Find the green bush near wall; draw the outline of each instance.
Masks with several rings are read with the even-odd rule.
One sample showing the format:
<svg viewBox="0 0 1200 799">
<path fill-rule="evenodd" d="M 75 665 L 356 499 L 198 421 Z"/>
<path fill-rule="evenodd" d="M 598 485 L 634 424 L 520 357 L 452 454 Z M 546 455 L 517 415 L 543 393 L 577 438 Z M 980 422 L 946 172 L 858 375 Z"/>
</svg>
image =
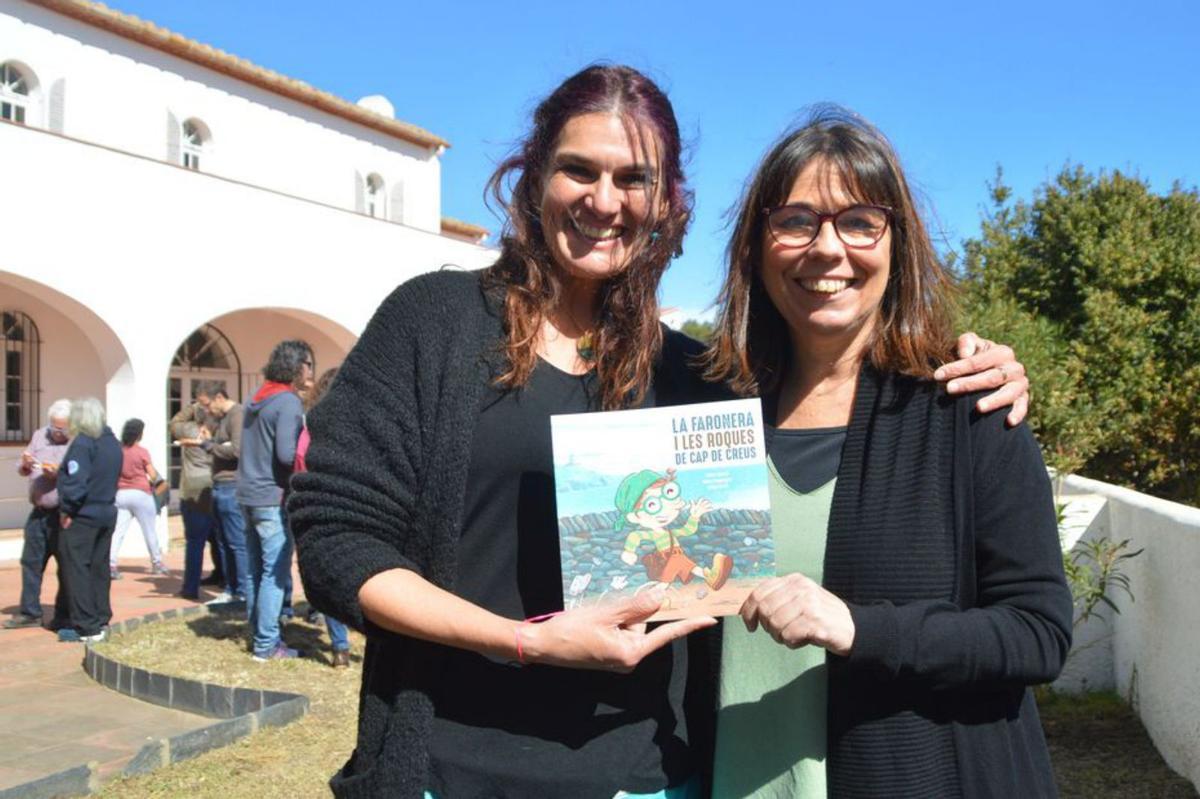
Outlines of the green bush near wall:
<svg viewBox="0 0 1200 799">
<path fill-rule="evenodd" d="M 1029 370 L 1033 385 L 1032 423 L 1051 466 L 1200 506 L 1200 195 L 1177 184 L 1164 194 L 1155 194 L 1146 181 L 1117 172 L 1092 174 L 1075 165 L 1037 189 L 1031 200 L 1013 200 L 999 173 L 991 189 L 993 207 L 984 220 L 981 236 L 965 243 L 963 324 L 1013 346 Z"/>
</svg>

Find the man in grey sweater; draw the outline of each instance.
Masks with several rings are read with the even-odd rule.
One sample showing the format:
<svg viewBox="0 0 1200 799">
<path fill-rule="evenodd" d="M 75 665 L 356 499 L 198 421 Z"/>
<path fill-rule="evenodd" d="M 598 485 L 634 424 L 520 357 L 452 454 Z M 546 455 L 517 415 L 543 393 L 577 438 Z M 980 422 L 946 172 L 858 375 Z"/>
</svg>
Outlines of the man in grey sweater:
<svg viewBox="0 0 1200 799">
<path fill-rule="evenodd" d="M 232 400 L 224 388 L 217 388 L 213 393 L 207 412 L 218 421 L 211 437 L 202 444 L 211 453 L 212 465 L 213 508 L 223 546 L 225 591 L 211 602 L 216 603 L 244 600 L 247 575 L 247 560 L 244 516 L 236 495 L 244 413 L 242 405 Z"/>
<path fill-rule="evenodd" d="M 264 371 L 266 381 L 245 408 L 237 481 L 236 496 L 245 516 L 248 571 L 245 589 L 249 620 L 252 629 L 254 658 L 258 661 L 297 657 L 298 653 L 284 645 L 280 637 L 279 618 L 291 569 L 293 544 L 282 514 L 281 502 L 294 464 L 297 442 L 303 426 L 303 409 L 298 393 L 312 381 L 314 365 L 311 347 L 305 341 L 287 340 L 274 347 Z"/>
</svg>

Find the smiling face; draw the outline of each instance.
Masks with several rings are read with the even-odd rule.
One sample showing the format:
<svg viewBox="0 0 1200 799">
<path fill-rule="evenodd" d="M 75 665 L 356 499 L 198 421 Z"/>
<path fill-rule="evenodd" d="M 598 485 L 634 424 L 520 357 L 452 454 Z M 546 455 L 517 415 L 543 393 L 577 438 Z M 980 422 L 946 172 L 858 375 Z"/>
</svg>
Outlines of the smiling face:
<svg viewBox="0 0 1200 799">
<path fill-rule="evenodd" d="M 663 528 L 677 517 L 685 506 L 678 483 L 671 480 L 654 484 L 645 490 L 634 510 L 627 515 L 628 520 L 644 528 L 650 529 Z"/>
<path fill-rule="evenodd" d="M 632 140 L 626 122 L 614 113 L 588 113 L 571 118 L 564 126 L 548 164 L 541 202 L 541 222 L 546 244 L 555 261 L 571 278 L 599 282 L 620 272 L 627 264 L 652 208 L 658 149 L 653 136 L 635 127 Z"/>
<path fill-rule="evenodd" d="M 892 233 L 890 227 L 872 247 L 850 248 L 836 234 L 832 220 L 825 220 L 815 240 L 805 246 L 792 247 L 779 244 L 763 224 L 760 277 L 767 294 L 787 324 L 796 349 L 824 343 L 839 343 L 850 349 L 859 349 L 869 340 L 877 319 L 890 272 Z M 806 206 L 820 213 L 832 213 L 866 201 L 853 195 L 834 168 L 822 159 L 809 163 L 796 178 L 784 202 Z"/>
</svg>

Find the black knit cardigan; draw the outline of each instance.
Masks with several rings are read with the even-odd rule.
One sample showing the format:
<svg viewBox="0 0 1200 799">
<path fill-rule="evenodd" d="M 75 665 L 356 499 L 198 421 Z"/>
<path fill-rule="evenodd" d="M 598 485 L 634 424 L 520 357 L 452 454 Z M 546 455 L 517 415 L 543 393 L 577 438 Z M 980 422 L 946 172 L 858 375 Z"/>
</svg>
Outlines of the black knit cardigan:
<svg viewBox="0 0 1200 799">
<path fill-rule="evenodd" d="M 503 338 L 497 298 L 483 292 L 478 272 L 444 271 L 421 276 L 397 288 L 381 305 L 346 360 L 326 396 L 307 418 L 312 440 L 307 456 L 309 471 L 294 477 L 288 509 L 307 597 L 318 608 L 367 634 L 355 752 L 330 784 L 337 797 L 420 797 L 428 785 L 428 742 L 433 714 L 432 695 L 445 648 L 382 630 L 363 618 L 357 591 L 372 575 L 395 568 L 408 568 L 448 591 L 454 585 L 471 443 L 484 387 L 499 368 Z M 698 381 L 685 364 L 699 345 L 683 336 L 668 331 L 654 381 L 657 405 L 714 398 L 718 392 Z M 690 687 L 689 697 L 704 708 L 696 714 L 710 723 L 709 697 Z M 699 732 L 706 748 L 711 748 L 711 728 Z"/>
<path fill-rule="evenodd" d="M 1054 680 L 1064 663 L 1071 641 L 1072 602 L 1064 577 L 1051 488 L 1038 446 L 1026 425 L 1006 429 L 1003 411 L 980 416 L 973 408 L 976 397 L 949 397 L 935 383 L 879 373 L 866 366 L 860 377 L 831 507 L 824 565 L 824 586 L 848 603 L 857 632 L 849 657 L 828 656 L 828 794 L 832 797 L 1043 797 L 1056 795 L 1052 769 L 1030 686 Z"/>
</svg>

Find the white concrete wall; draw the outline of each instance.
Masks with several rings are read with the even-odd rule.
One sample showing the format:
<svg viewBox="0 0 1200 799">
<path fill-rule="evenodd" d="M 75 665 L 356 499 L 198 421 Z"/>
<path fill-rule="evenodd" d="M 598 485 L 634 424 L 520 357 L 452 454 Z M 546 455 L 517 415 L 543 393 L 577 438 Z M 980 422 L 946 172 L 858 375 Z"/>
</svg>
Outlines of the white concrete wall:
<svg viewBox="0 0 1200 799">
<path fill-rule="evenodd" d="M 495 251 L 446 237 L 45 133 L 31 128 L 0 123 L 5 192 L 0 193 L 0 214 L 6 230 L 21 231 L 21 236 L 7 236 L 0 252 L 0 306 L 30 294 L 61 305 L 98 353 L 99 372 L 76 369 L 90 358 L 84 348 L 62 344 L 75 355 L 56 358 L 49 342 L 43 351 L 43 413 L 58 385 L 79 388 L 105 399 L 111 420 L 138 416 L 146 420 L 145 444 L 158 462 L 165 462 L 167 445 L 164 414 L 165 390 L 171 357 L 184 338 L 202 324 L 250 309 L 269 309 L 272 314 L 249 317 L 235 339 L 246 372 L 259 371 L 272 344 L 295 333 L 313 339 L 320 368 L 337 364 L 383 298 L 400 282 L 448 263 L 473 270 L 493 261 Z M 49 325 L 32 313 L 47 343 L 71 327 L 65 320 Z M 0 527 L 18 526 L 24 516 L 9 509 Z M 46 175 L 70 175 L 69 188 Z"/>
<path fill-rule="evenodd" d="M 213 135 L 201 158 L 201 170 L 351 210 L 355 208 L 355 176 L 376 172 L 384 179 L 389 200 L 396 182 L 404 184 L 404 223 L 436 233 L 440 225 L 440 163 L 435 152 L 250 85 L 185 60 L 32 5 L 8 0 L 0 3 L 0 61 L 14 59 L 32 68 L 42 89 L 29 125 L 47 127 L 48 90 L 57 80 L 64 83 L 64 134 L 165 161 L 168 156 L 168 113 L 180 123 L 193 117 L 202 121 Z M 53 170 L 61 192 L 71 191 L 71 172 Z"/>
<path fill-rule="evenodd" d="M 1124 572 L 1130 576 L 1133 601 L 1120 592 L 1109 595 L 1121 611 L 1111 616 L 1111 684 L 1131 703 L 1168 766 L 1200 786 L 1200 606 L 1195 589 L 1200 570 L 1200 509 L 1151 497 L 1131 490 L 1072 475 L 1065 480 L 1064 498 L 1091 494 L 1108 500 L 1089 535 L 1106 535 L 1115 540 L 1129 539 L 1130 550 L 1145 549 L 1140 556 L 1125 562 Z"/>
</svg>

